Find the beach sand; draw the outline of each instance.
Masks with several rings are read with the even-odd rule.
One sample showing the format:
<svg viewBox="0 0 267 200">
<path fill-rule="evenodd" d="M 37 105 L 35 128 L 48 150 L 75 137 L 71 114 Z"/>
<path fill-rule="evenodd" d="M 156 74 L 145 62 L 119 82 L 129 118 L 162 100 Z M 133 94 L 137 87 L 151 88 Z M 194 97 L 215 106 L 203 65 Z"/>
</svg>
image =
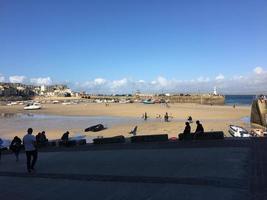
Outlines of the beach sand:
<svg viewBox="0 0 267 200">
<path fill-rule="evenodd" d="M 245 123 L 242 118 L 250 116 L 250 106 L 245 106 L 233 108 L 232 106 L 216 106 L 193 104 L 169 104 L 169 107 L 159 104 L 146 105 L 144 104 L 109 104 L 109 106 L 105 106 L 105 104 L 89 103 L 82 103 L 75 105 L 49 104 L 44 104 L 42 110 L 30 111 L 31 113 L 35 113 L 49 115 L 72 116 L 108 116 L 127 117 L 140 118 L 145 111 L 149 117 L 147 121 L 142 121 L 138 124 L 132 122 L 115 125 L 103 131 L 95 133 L 90 132 L 86 133 L 82 132 L 84 127 L 69 130 L 72 133 L 76 132 L 81 132 L 82 134 L 94 137 L 100 136 L 107 137 L 119 135 L 123 135 L 129 137 L 129 132 L 136 125 L 138 126 L 137 135 L 155 134 L 167 134 L 171 137 L 177 137 L 178 133 L 183 132 L 185 122 L 189 115 L 192 116 L 194 121 L 199 120 L 201 121 L 206 131 L 223 131 L 228 136 L 228 126 L 232 124 L 249 127 L 249 124 Z M 16 105 L 14 106 L 0 106 L 0 113 L 29 113 L 29 111 L 24 111 L 22 105 Z M 62 133 L 66 130 L 68 125 L 66 123 L 66 129 L 52 129 L 48 127 L 46 131 L 49 139 L 55 139 L 61 137 Z M 0 133 L 0 137 L 7 138 L 12 138 L 14 135 L 23 136 L 26 130 L 22 130 L 20 131 Z M 165 116 L 164 115 L 166 111 L 172 117 L 169 122 L 163 122 L 163 119 L 156 119 L 157 115 Z M 196 128 L 195 123 L 194 122 L 191 126 L 193 132 Z M 1 130 L 1 124 L 0 126 L 0 132 Z"/>
</svg>

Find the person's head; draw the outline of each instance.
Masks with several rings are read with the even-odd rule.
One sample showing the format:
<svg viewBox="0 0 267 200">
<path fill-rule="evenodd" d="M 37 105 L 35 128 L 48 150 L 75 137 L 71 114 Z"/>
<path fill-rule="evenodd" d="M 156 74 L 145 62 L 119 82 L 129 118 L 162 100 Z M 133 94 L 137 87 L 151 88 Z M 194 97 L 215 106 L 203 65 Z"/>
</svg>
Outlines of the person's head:
<svg viewBox="0 0 267 200">
<path fill-rule="evenodd" d="M 185 125 L 188 126 L 189 126 L 189 122 L 186 122 Z"/>
<path fill-rule="evenodd" d="M 15 136 L 14 139 L 18 139 L 18 136 Z"/>
<path fill-rule="evenodd" d="M 28 134 L 32 134 L 33 130 L 32 128 L 28 128 L 27 132 Z"/>
<path fill-rule="evenodd" d="M 198 121 L 197 119 L 196 124 L 199 125 L 200 123 L 199 119 Z"/>
<path fill-rule="evenodd" d="M 42 131 L 42 134 L 45 135 L 45 131 Z"/>
<path fill-rule="evenodd" d="M 67 131 L 66 134 L 69 135 L 69 131 Z"/>
</svg>

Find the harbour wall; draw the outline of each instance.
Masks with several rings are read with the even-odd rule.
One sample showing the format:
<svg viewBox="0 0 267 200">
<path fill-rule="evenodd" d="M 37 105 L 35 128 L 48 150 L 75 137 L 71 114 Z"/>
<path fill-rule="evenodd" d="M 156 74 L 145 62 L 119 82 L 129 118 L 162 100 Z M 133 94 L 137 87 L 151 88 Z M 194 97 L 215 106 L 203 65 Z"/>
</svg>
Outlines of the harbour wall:
<svg viewBox="0 0 267 200">
<path fill-rule="evenodd" d="M 119 101 L 123 99 L 132 100 L 133 102 L 136 100 L 140 100 L 140 101 L 148 99 L 150 99 L 160 102 L 158 101 L 164 100 L 170 103 L 193 103 L 207 105 L 224 105 L 225 103 L 225 96 L 217 95 L 200 95 L 180 96 L 176 95 L 178 96 L 172 95 L 174 96 L 87 96 L 87 98 L 91 99 L 110 100 L 114 99 Z"/>
</svg>

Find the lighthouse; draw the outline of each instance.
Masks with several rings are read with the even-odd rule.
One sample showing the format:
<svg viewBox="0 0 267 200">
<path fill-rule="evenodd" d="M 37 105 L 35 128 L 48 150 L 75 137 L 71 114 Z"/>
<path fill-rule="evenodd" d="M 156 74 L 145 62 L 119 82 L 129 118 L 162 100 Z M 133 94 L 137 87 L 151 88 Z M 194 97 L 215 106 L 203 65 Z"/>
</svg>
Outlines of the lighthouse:
<svg viewBox="0 0 267 200">
<path fill-rule="evenodd" d="M 217 96 L 217 90 L 216 85 L 214 88 L 213 95 Z"/>
</svg>

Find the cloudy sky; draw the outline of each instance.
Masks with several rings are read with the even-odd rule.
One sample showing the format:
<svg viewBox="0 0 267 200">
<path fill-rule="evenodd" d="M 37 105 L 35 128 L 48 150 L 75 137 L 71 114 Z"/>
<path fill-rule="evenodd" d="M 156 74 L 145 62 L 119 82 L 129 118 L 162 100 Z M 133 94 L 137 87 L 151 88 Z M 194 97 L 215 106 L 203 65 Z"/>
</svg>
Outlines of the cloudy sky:
<svg viewBox="0 0 267 200">
<path fill-rule="evenodd" d="M 72 0 L 51 0 L 41 1 L 29 0 L 22 2 L 18 0 L 0 0 L 0 82 L 18 82 L 30 84 L 45 85 L 57 83 L 67 83 L 72 89 L 94 93 L 130 93 L 139 90 L 145 92 L 180 92 L 185 93 L 198 92 L 202 93 L 211 92 L 216 85 L 220 93 L 228 94 L 250 94 L 267 93 L 267 2 L 263 0 L 171 0 L 81 0 L 76 1 Z"/>
</svg>

